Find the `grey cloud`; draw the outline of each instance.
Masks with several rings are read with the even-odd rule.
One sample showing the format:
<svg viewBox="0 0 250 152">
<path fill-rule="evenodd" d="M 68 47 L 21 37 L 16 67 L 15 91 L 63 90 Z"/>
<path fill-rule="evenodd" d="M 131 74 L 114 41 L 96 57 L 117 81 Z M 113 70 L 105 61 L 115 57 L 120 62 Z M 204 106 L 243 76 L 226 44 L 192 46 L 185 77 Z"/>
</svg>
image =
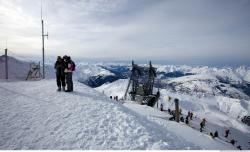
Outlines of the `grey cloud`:
<svg viewBox="0 0 250 152">
<path fill-rule="evenodd" d="M 98 58 L 135 59 L 150 58 L 162 60 L 184 60 L 188 62 L 196 58 L 211 60 L 218 57 L 225 58 L 234 56 L 238 60 L 244 59 L 245 60 L 250 59 L 250 4 L 248 0 L 190 0 L 186 1 L 180 0 L 82 0 L 56 0 L 44 1 L 45 2 L 44 9 L 44 16 L 46 28 L 49 32 L 49 40 L 45 42 L 47 43 L 47 55 L 56 55 L 60 53 L 69 53 L 73 56 L 79 56 L 92 58 L 94 57 Z M 26 50 L 31 53 L 38 54 L 41 47 L 40 32 L 40 1 L 26 0 L 0 0 L 0 11 L 5 12 L 0 15 L 0 32 L 3 33 L 0 37 L 1 42 L 7 37 L 13 42 L 13 49 L 20 50 Z M 25 48 L 20 44 L 26 44 Z M 30 41 L 32 44 L 29 48 Z"/>
</svg>

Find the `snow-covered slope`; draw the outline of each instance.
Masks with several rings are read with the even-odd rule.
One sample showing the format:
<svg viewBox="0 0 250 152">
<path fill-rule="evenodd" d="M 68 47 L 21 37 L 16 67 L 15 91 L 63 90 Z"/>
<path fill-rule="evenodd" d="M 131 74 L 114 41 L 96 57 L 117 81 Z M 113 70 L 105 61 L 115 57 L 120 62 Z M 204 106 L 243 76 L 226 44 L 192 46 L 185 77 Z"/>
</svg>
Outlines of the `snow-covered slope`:
<svg viewBox="0 0 250 152">
<path fill-rule="evenodd" d="M 250 100 L 250 81 L 248 81 L 250 71 L 249 67 L 242 66 L 237 68 L 226 67 L 222 68 L 210 67 L 203 66 L 203 67 L 176 66 L 167 65 L 156 65 L 158 73 L 158 77 L 161 83 L 159 86 L 162 88 L 166 88 L 171 91 L 176 92 L 183 93 L 196 96 L 214 96 L 218 95 L 228 97 L 239 99 L 243 99 Z M 170 77 L 169 76 L 170 74 L 175 75 Z"/>
<path fill-rule="evenodd" d="M 177 92 L 170 92 L 166 89 L 160 89 L 161 95 L 159 105 L 162 104 L 165 110 L 170 109 L 174 110 L 174 106 L 173 99 L 177 97 L 180 101 L 180 106 L 184 114 L 187 115 L 188 111 L 192 111 L 197 118 L 197 122 L 193 123 L 199 128 L 200 119 L 206 118 L 208 122 L 208 130 L 212 132 L 217 130 L 222 137 L 224 133 L 224 129 L 228 128 L 232 131 L 232 135 L 230 138 L 236 139 L 240 145 L 246 149 L 248 149 L 248 142 L 250 142 L 250 127 L 244 124 L 240 121 L 242 117 L 247 116 L 245 115 L 250 115 L 250 101 L 242 99 L 237 99 L 221 96 L 204 97 L 200 98 L 195 96 L 191 96 L 186 94 L 181 94 Z M 104 93 L 108 96 L 119 96 L 121 99 L 124 95 L 128 81 L 129 80 L 119 80 L 112 83 L 106 84 L 95 89 Z M 148 113 L 140 109 L 140 111 L 134 110 L 140 113 Z M 168 101 L 169 97 L 172 97 L 171 101 Z M 164 117 L 167 117 L 166 113 Z M 186 138 L 185 136 L 182 138 Z"/>
<path fill-rule="evenodd" d="M 143 115 L 139 115 L 121 104 L 110 100 L 102 94 L 78 82 L 75 83 L 75 89 L 74 93 L 56 92 L 55 80 L 42 80 L 44 81 L 26 82 L 0 82 L 0 149 L 235 149 L 230 144 L 213 141 L 210 137 L 200 135 L 200 133 L 192 131 L 190 137 L 194 134 L 201 139 L 203 143 L 182 138 L 177 132 L 189 130 L 189 128 L 177 124 L 178 131 L 173 128 L 165 126 L 150 120 Z"/>
<path fill-rule="evenodd" d="M 209 135 L 204 133 L 200 133 L 199 130 L 198 125 L 193 124 L 198 122 L 195 120 L 191 121 L 190 124 L 189 126 L 185 124 L 181 122 L 179 123 L 173 122 L 175 121 L 170 121 L 168 120 L 171 116 L 165 112 L 162 112 L 154 108 L 146 106 L 147 105 L 140 105 L 132 103 L 124 103 L 124 106 L 132 110 L 138 114 L 139 115 L 141 115 L 145 117 L 149 120 L 163 127 L 168 129 L 171 133 L 175 134 L 179 137 L 188 141 L 191 141 L 195 143 L 204 149 L 220 149 L 222 145 L 226 146 L 227 148 L 231 147 L 231 149 L 235 149 L 236 148 L 225 141 L 227 140 L 216 139 L 212 139 Z M 189 127 L 190 125 L 195 126 L 195 128 Z"/>
<path fill-rule="evenodd" d="M 20 61 L 12 57 L 8 57 L 8 66 L 9 72 L 8 77 L 11 79 L 20 79 L 25 80 L 27 76 L 29 70 L 29 66 L 30 66 L 28 62 Z M 5 58 L 4 56 L 0 56 L 0 79 L 4 79 L 5 77 Z"/>
<path fill-rule="evenodd" d="M 229 97 L 239 99 L 245 99 L 249 101 L 250 97 L 241 90 L 243 89 L 238 89 L 237 87 L 233 87 L 232 84 L 224 83 L 220 82 L 218 78 L 211 74 L 195 74 L 197 75 L 192 75 L 175 78 L 168 79 L 162 80 L 161 81 L 162 84 L 165 84 L 165 88 L 169 90 L 174 92 L 178 92 L 196 96 L 200 97 L 203 96 L 217 96 L 217 95 Z"/>
<path fill-rule="evenodd" d="M 161 93 L 161 101 L 169 106 L 169 105 L 167 101 L 169 96 L 173 98 L 177 98 L 181 99 L 181 106 L 188 111 L 189 110 L 196 111 L 202 113 L 203 113 L 210 108 L 214 108 L 219 111 L 227 114 L 230 118 L 239 119 L 247 115 L 250 115 L 250 100 L 238 99 L 221 96 L 217 96 L 201 97 L 191 96 L 186 94 L 182 94 L 178 92 L 171 92 L 167 90 L 169 89 L 160 89 Z M 121 79 L 123 80 L 119 80 L 112 83 L 108 83 L 96 88 L 96 90 L 103 93 L 107 96 L 117 96 L 121 99 L 124 96 L 126 88 L 128 83 L 128 79 Z"/>
<path fill-rule="evenodd" d="M 119 100 L 120 99 L 124 96 L 126 88 L 128 83 L 128 79 L 122 79 L 118 80 L 112 83 L 107 83 L 99 87 L 95 88 L 98 91 L 103 93 L 108 96 L 118 96 Z"/>
<path fill-rule="evenodd" d="M 244 81 L 248 81 L 246 82 L 250 83 L 249 78 L 250 68 L 245 66 L 240 66 L 235 68 L 231 67 L 220 67 L 222 68 L 214 67 L 200 66 L 194 67 L 182 65 L 183 66 L 171 65 L 156 65 L 158 73 L 159 72 L 166 72 L 166 73 L 179 71 L 184 73 L 199 74 L 208 74 L 216 76 L 214 77 L 219 77 L 219 76 L 226 80 L 231 82 L 238 83 Z"/>
<path fill-rule="evenodd" d="M 95 63 L 97 64 L 91 63 L 93 64 L 85 63 L 78 63 L 77 66 L 77 71 L 75 72 L 75 76 L 78 81 L 83 83 L 91 87 L 98 87 L 105 83 L 109 82 L 113 82 L 119 79 L 127 78 L 127 71 L 129 71 L 127 67 L 125 66 L 115 65 L 104 65 L 100 63 Z"/>
<path fill-rule="evenodd" d="M 75 76 L 78 81 L 83 83 L 89 86 L 94 87 L 99 86 L 106 82 L 112 82 L 118 79 L 113 73 L 101 67 L 100 66 L 100 65 L 85 63 L 81 63 L 77 64 L 77 71 L 75 72 Z"/>
<path fill-rule="evenodd" d="M 28 82 L 0 82 L 0 101 L 0 149 L 186 149 L 190 148 L 195 149 L 200 148 L 192 143 L 186 141 L 170 133 L 162 128 L 156 131 L 156 126 L 148 121 L 137 117 L 131 112 L 117 103 L 114 103 L 94 90 L 79 83 L 75 83 L 75 92 L 71 93 L 55 92 L 55 80 L 44 80 L 46 81 Z"/>
<path fill-rule="evenodd" d="M 8 57 L 8 78 L 12 80 L 25 80 L 29 72 L 30 68 L 30 62 L 22 60 L 19 60 L 13 57 L 9 56 Z M 5 56 L 0 56 L 0 79 L 5 79 Z M 54 70 L 52 65 L 45 65 L 45 70 L 46 78 L 55 78 Z"/>
</svg>

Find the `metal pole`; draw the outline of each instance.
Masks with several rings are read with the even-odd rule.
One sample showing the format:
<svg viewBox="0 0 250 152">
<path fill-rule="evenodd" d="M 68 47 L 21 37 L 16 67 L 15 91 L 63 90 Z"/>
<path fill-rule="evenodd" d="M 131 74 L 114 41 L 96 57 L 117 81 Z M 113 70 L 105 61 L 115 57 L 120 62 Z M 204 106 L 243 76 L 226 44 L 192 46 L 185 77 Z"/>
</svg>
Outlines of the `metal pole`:
<svg viewBox="0 0 250 152">
<path fill-rule="evenodd" d="M 173 100 L 175 101 L 175 118 L 176 122 L 179 122 L 179 113 L 180 115 L 179 110 L 179 100 L 177 99 Z"/>
<path fill-rule="evenodd" d="M 47 37 L 48 39 L 48 32 L 45 36 L 44 31 L 44 23 L 42 18 L 42 54 L 43 58 L 42 56 L 43 60 L 42 58 L 43 62 L 43 79 L 45 79 L 45 55 L 44 42 L 44 37 Z"/>
<path fill-rule="evenodd" d="M 8 78 L 8 54 L 7 56 L 8 49 L 6 47 L 5 52 L 5 70 L 6 74 L 5 75 L 7 80 Z"/>
<path fill-rule="evenodd" d="M 43 68 L 43 77 L 41 78 L 45 79 L 45 64 L 44 61 L 45 63 L 44 52 L 44 24 L 42 19 L 42 54 Z"/>
</svg>

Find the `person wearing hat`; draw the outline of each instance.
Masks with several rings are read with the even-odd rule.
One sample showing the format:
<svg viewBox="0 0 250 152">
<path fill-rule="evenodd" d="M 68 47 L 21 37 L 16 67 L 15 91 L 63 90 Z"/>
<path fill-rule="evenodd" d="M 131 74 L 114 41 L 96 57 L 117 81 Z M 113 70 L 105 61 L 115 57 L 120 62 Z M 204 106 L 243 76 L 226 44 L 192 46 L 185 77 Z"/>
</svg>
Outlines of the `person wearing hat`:
<svg viewBox="0 0 250 152">
<path fill-rule="evenodd" d="M 65 85 L 66 87 L 65 80 L 65 76 L 64 72 L 65 68 L 65 65 L 62 58 L 59 56 L 58 55 L 57 60 L 55 63 L 54 67 L 56 71 L 56 79 L 58 88 L 57 91 L 61 91 L 62 88 L 64 92 L 65 90 Z"/>
</svg>

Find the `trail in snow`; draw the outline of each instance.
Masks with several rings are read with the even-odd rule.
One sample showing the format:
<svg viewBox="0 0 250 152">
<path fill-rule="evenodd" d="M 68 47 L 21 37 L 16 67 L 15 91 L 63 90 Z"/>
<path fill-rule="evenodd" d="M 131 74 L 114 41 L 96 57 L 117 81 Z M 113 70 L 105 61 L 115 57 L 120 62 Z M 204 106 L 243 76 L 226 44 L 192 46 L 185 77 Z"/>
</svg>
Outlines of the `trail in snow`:
<svg viewBox="0 0 250 152">
<path fill-rule="evenodd" d="M 169 131 L 165 128 L 161 127 L 155 123 L 153 123 L 143 117 L 139 117 L 134 113 L 118 104 L 111 101 L 93 89 L 79 83 L 75 83 L 75 92 L 71 93 L 55 92 L 56 87 L 55 80 L 43 80 L 45 81 L 27 82 L 0 82 L 0 149 L 202 149 L 193 143 L 179 137 Z"/>
</svg>

